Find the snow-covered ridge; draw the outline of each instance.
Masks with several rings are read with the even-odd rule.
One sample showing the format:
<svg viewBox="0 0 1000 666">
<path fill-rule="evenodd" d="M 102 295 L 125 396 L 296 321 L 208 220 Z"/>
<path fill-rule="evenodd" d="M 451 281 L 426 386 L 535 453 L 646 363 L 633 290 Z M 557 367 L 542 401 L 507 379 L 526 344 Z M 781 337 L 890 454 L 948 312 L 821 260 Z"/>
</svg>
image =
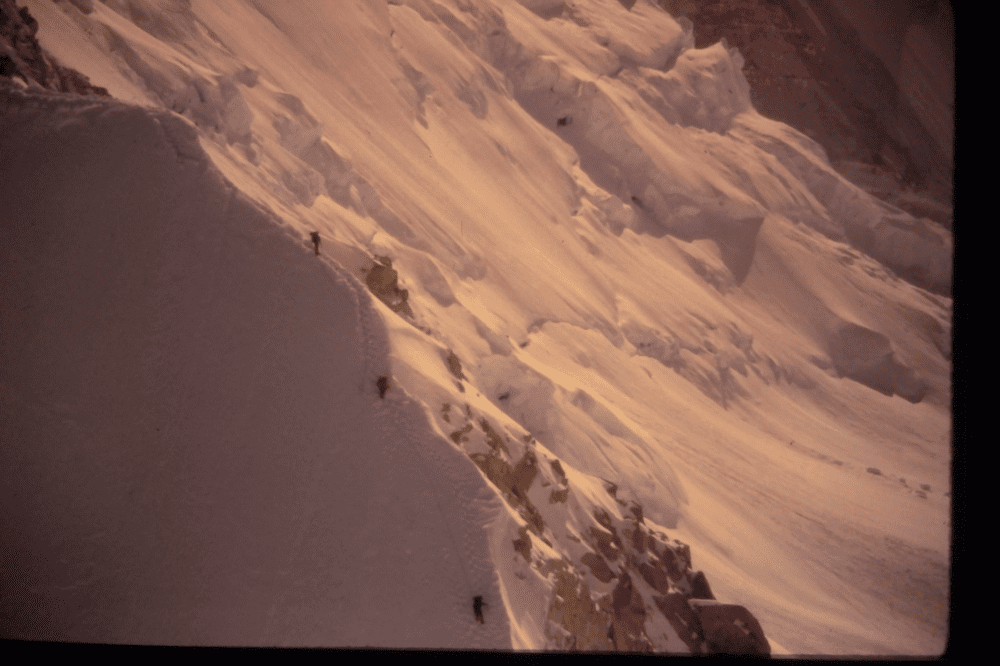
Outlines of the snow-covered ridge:
<svg viewBox="0 0 1000 666">
<path fill-rule="evenodd" d="M 180 434 L 179 452 L 198 443 L 256 452 L 286 440 L 323 474 L 296 466 L 269 493 L 278 493 L 268 519 L 280 536 L 285 521 L 304 526 L 287 567 L 262 563 L 219 585 L 220 598 L 234 599 L 249 575 L 256 598 L 272 600 L 265 625 L 254 615 L 264 606 L 239 600 L 246 609 L 247 635 L 235 625 L 187 634 L 177 627 L 177 641 L 233 640 L 315 645 L 701 649 L 678 629 L 710 606 L 686 603 L 696 573 L 676 541 L 687 543 L 721 601 L 749 607 L 777 652 L 933 652 L 944 634 L 950 300 L 900 280 L 884 264 L 940 291 L 950 280 L 950 237 L 859 192 L 826 164 L 821 148 L 789 127 L 759 118 L 749 105 L 739 54 L 723 45 L 691 49 L 690 26 L 641 0 L 630 11 L 617 2 L 357 2 L 350 11 L 334 11 L 326 2 L 130 0 L 95 4 L 88 14 L 77 3 L 27 3 L 41 18 L 40 41 L 118 97 L 161 110 L 12 95 L 24 136 L 13 130 L 3 136 L 24 155 L 44 154 L 16 192 L 53 192 L 39 221 L 54 219 L 73 231 L 47 262 L 30 270 L 30 284 L 57 293 L 110 265 L 80 257 L 126 256 L 137 231 L 158 230 L 111 282 L 93 282 L 95 295 L 112 285 L 155 284 L 155 296 L 117 285 L 111 309 L 81 310 L 65 294 L 8 312 L 34 313 L 46 302 L 72 312 L 72 331 L 156 314 L 164 301 L 207 322 L 177 334 L 210 341 L 151 353 L 163 383 L 144 370 L 128 376 L 147 388 L 121 411 L 137 414 L 134 430 L 158 413 L 161 387 L 175 405 L 180 394 L 211 378 L 199 395 L 226 395 L 219 408 L 189 398 L 165 413 L 169 421 L 199 415 Z M 66 376 L 95 376 L 106 386 L 132 386 L 120 379 L 110 346 L 25 332 L 20 375 L 4 373 L 4 399 L 17 407 L 35 400 L 24 441 L 52 436 L 52 412 L 73 424 L 114 422 L 92 402 L 59 397 L 61 373 L 37 380 L 41 397 L 25 398 L 54 344 L 63 354 Z M 123 170 L 125 144 L 94 140 L 105 133 L 183 155 L 184 188 L 173 168 Z M 80 566 L 112 530 L 33 532 L 40 548 L 58 541 Z M 102 195 L 102 181 L 147 193 L 152 203 L 139 214 Z M 41 250 L 24 237 L 2 258 L 9 276 L 36 264 Z M 158 517 L 171 473 L 144 472 L 159 490 L 148 490 L 143 517 Z M 198 519 L 217 529 L 220 512 L 239 504 L 206 494 Z M 76 228 L 81 219 L 103 229 L 110 212 L 121 214 L 121 231 L 94 239 Z M 63 432 L 82 452 L 110 436 L 99 428 Z M 237 216 L 208 224 L 201 203 L 215 197 Z M 68 168 L 57 142 L 91 137 Z M 276 452 L 251 463 L 252 480 L 283 464 Z M 177 557 L 186 567 L 200 550 L 227 554 L 208 537 Z M 374 271 L 388 276 L 385 304 L 369 298 Z M 479 626 L 468 607 L 479 592 L 488 604 Z M 40 499 L 42 515 L 57 515 L 60 493 Z M 258 540 L 248 553 L 278 553 L 284 544 Z M 102 599 L 81 574 L 72 593 Z M 161 348 L 155 327 L 133 349 Z M 350 538 L 322 535 L 325 524 L 342 524 Z M 32 594 L 57 594 L 59 580 L 36 585 Z M 307 239 L 314 230 L 323 237 L 318 259 Z M 18 196 L 25 216 L 36 204 L 32 196 Z M 390 582 L 376 584 L 387 568 L 401 567 Z M 84 155 L 103 154 L 108 161 L 88 166 Z M 88 493 L 71 467 L 58 468 Z M 27 320 L 5 315 L 5 331 Z M 171 295 L 174 284 L 191 281 L 187 292 Z M 205 413 L 236 413 L 216 424 Z"/>
<path fill-rule="evenodd" d="M 5 305 L 21 320 L 6 320 L 4 390 L 5 435 L 40 446 L 25 457 L 5 456 L 6 509 L 12 517 L 31 513 L 48 529 L 58 519 L 67 531 L 57 546 L 50 531 L 12 521 L 5 525 L 24 537 L 5 554 L 24 564 L 40 551 L 67 562 L 89 558 L 66 571 L 4 572 L 4 608 L 16 611 L 4 634 L 20 638 L 146 643 L 453 646 L 601 649 L 703 651 L 706 640 L 689 597 L 713 598 L 701 573 L 692 572 L 690 551 L 616 495 L 616 488 L 566 466 L 493 408 L 500 432 L 482 414 L 444 402 L 434 429 L 421 405 L 392 385 L 376 398 L 377 378 L 391 376 L 387 333 L 360 284 L 337 265 L 315 260 L 276 218 L 245 200 L 213 167 L 190 125 L 170 113 L 99 100 L 8 89 L 0 90 L 4 149 L 20 156 L 2 174 L 13 187 L 2 203 L 17 224 L 4 253 L 5 278 L 20 286 Z M 490 629 L 471 635 L 472 617 L 459 620 L 464 597 L 491 600 Z M 55 475 L 77 499 L 71 509 L 33 492 L 42 478 Z M 321 601 L 346 571 L 353 578 L 334 605 Z M 497 523 L 497 495 L 506 499 L 509 514 Z M 760 626 L 755 624 L 757 651 L 770 651 Z M 453 354 L 439 363 L 465 378 Z M 71 611 L 43 618 L 56 599 Z M 662 612 L 648 620 L 646 605 L 655 600 Z M 62 453 L 80 446 L 86 453 L 65 459 Z M 101 491 L 87 486 L 95 474 L 103 480 Z"/>
</svg>

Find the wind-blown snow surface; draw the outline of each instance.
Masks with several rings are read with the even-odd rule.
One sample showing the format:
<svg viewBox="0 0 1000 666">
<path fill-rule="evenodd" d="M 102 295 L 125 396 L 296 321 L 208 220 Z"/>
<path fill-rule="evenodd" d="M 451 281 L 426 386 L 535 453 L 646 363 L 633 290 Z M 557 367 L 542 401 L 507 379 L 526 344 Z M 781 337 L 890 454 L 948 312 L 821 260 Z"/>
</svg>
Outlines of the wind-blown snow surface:
<svg viewBox="0 0 1000 666">
<path fill-rule="evenodd" d="M 629 515 L 604 489 L 640 503 L 649 534 L 685 542 L 718 599 L 750 608 L 778 653 L 929 654 L 942 651 L 948 624 L 950 299 L 898 279 L 893 271 L 942 294 L 951 282 L 951 238 L 945 230 L 873 199 L 835 173 L 814 141 L 753 111 L 735 50 L 693 48 L 689 29 L 649 2 L 468 0 L 251 1 L 113 0 L 84 15 L 75 4 L 29 1 L 43 46 L 119 98 L 159 109 L 9 90 L 2 103 L 3 211 L 2 402 L 4 533 L 3 614 L 17 637 L 134 642 L 545 648 L 601 644 L 566 613 L 566 570 L 597 600 L 610 594 L 623 559 L 593 541 Z M 414 317 L 403 317 L 369 296 L 360 280 L 373 255 L 391 257 Z M 644 640 L 657 650 L 691 649 L 657 610 L 654 588 L 632 575 L 645 610 Z M 483 626 L 470 613 L 475 593 L 489 603 Z M 306 241 L 312 229 L 324 237 L 319 259 Z M 380 374 L 392 378 L 383 401 L 374 386 Z M 504 487 L 500 448 L 515 478 Z"/>
</svg>

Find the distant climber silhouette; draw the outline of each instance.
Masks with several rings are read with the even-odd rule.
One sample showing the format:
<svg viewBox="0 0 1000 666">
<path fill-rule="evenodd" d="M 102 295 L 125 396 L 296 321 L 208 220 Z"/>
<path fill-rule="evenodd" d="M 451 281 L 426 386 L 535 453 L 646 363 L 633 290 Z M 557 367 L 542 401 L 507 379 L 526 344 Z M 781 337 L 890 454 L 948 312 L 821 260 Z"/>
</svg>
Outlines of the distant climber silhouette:
<svg viewBox="0 0 1000 666">
<path fill-rule="evenodd" d="M 476 619 L 480 624 L 484 624 L 483 607 L 488 608 L 488 605 L 483 603 L 483 597 L 480 595 L 474 596 L 473 607 Z"/>
<path fill-rule="evenodd" d="M 315 253 L 316 256 L 319 256 L 319 247 L 321 242 L 319 232 L 313 231 L 310 235 L 311 240 L 314 245 Z"/>
<path fill-rule="evenodd" d="M 385 394 L 389 388 L 389 381 L 387 375 L 381 375 L 377 380 L 376 384 L 378 389 L 380 398 L 384 399 Z"/>
</svg>

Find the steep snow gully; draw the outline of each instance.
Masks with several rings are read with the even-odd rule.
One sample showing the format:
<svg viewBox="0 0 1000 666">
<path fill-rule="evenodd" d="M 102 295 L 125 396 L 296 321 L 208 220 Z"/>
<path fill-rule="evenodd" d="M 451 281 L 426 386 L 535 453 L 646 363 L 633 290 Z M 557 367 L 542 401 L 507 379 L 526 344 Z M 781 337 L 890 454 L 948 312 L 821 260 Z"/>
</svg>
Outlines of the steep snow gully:
<svg viewBox="0 0 1000 666">
<path fill-rule="evenodd" d="M 675 19 L 653 0 L 297 0 L 25 0 L 39 23 L 18 42 L 78 70 L 111 98 L 46 92 L 28 69 L 0 77 L 0 499 L 0 634 L 11 638 L 112 643 L 652 651 L 680 653 L 913 655 L 941 653 L 948 636 L 951 231 L 872 197 L 835 171 L 815 141 L 754 111 L 740 53 L 723 42 L 696 50 L 690 20 Z"/>
</svg>

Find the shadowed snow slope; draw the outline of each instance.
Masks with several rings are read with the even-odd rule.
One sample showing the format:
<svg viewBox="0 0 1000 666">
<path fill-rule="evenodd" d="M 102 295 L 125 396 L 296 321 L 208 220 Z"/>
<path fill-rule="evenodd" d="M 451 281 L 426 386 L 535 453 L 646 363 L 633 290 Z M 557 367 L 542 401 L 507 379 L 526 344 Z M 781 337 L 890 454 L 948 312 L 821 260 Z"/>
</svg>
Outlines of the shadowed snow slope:
<svg viewBox="0 0 1000 666">
<path fill-rule="evenodd" d="M 689 21 L 676 21 L 654 2 L 467 0 L 220 0 L 99 2 L 85 15 L 72 3 L 27 0 L 40 21 L 39 43 L 121 99 L 153 108 L 36 93 L 3 93 L 3 209 L 12 222 L 2 228 L 2 350 L 3 450 L 5 551 L 22 573 L 3 575 L 3 612 L 18 636 L 196 643 L 437 646 L 700 651 L 711 643 L 688 601 L 705 574 L 718 601 L 751 610 L 776 654 L 935 654 L 946 643 L 948 602 L 951 232 L 873 198 L 836 173 L 815 141 L 753 110 L 739 52 L 721 44 L 694 50 Z M 741 614 L 694 604 L 706 617 L 740 618 Z M 474 594 L 488 604 L 483 625 L 471 613 Z M 318 259 L 307 239 L 314 230 L 323 238 Z"/>
<path fill-rule="evenodd" d="M 148 643 L 274 645 L 510 646 L 502 613 L 484 629 L 476 625 L 469 608 L 473 592 L 498 599 L 484 527 L 498 509 L 474 465 L 433 432 L 420 406 L 403 398 L 379 401 L 374 384 L 388 349 L 386 336 L 360 283 L 313 256 L 272 216 L 251 203 L 223 180 L 200 148 L 193 128 L 170 114 L 110 104 L 2 92 L 4 161 L 2 207 L 18 225 L 3 230 L 3 270 L 3 542 L 2 596 L 5 635 L 40 639 Z"/>
</svg>

